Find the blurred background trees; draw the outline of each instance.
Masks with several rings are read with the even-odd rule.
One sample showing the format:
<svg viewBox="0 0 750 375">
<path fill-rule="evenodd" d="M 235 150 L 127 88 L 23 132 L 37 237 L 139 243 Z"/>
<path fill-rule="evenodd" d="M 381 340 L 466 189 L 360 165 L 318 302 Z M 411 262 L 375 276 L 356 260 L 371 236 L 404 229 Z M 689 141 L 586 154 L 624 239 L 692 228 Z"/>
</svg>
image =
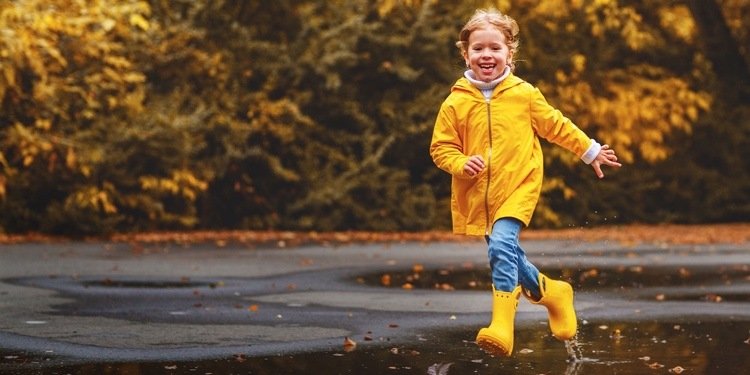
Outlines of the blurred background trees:
<svg viewBox="0 0 750 375">
<path fill-rule="evenodd" d="M 436 111 L 464 66 L 454 42 L 462 25 L 477 7 L 494 6 L 517 19 L 522 29 L 516 74 L 541 88 L 549 100 L 595 139 L 613 146 L 626 164 L 621 170 L 608 170 L 603 182 L 567 151 L 545 144 L 546 178 L 542 200 L 534 216 L 534 227 L 555 227 L 637 222 L 702 223 L 750 220 L 750 163 L 746 157 L 750 139 L 750 4 L 744 1 L 566 0 L 545 1 L 371 0 L 294 1 L 162 0 L 0 0 L 0 230 L 7 233 L 42 232 L 71 235 L 166 229 L 417 230 L 449 228 L 449 176 L 434 167 L 427 152 Z"/>
</svg>

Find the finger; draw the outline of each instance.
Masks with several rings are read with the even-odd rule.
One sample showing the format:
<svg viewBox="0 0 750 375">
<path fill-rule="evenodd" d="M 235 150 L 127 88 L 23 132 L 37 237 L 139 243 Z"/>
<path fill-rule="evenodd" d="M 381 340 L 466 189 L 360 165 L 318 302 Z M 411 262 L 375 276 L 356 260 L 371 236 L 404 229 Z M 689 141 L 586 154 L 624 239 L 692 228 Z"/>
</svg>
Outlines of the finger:
<svg viewBox="0 0 750 375">
<path fill-rule="evenodd" d="M 467 163 L 467 167 L 476 173 L 480 171 L 481 170 L 481 166 L 475 160 L 471 160 Z"/>
<path fill-rule="evenodd" d="M 593 167 L 598 178 L 600 178 L 600 179 L 604 177 L 604 175 L 601 169 L 600 163 L 593 163 Z"/>
</svg>

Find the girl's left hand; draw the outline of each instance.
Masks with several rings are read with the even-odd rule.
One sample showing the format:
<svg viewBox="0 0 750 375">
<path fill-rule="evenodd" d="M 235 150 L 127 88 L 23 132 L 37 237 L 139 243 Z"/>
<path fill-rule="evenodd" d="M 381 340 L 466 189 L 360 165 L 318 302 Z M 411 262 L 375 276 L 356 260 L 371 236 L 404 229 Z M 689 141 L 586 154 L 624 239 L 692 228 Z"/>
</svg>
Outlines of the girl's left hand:
<svg viewBox="0 0 750 375">
<path fill-rule="evenodd" d="M 617 162 L 618 159 L 613 149 L 610 149 L 609 145 L 606 144 L 602 146 L 600 151 L 596 158 L 591 164 L 598 178 L 603 178 L 604 174 L 600 166 L 605 165 L 613 167 L 622 167 L 621 163 Z"/>
</svg>

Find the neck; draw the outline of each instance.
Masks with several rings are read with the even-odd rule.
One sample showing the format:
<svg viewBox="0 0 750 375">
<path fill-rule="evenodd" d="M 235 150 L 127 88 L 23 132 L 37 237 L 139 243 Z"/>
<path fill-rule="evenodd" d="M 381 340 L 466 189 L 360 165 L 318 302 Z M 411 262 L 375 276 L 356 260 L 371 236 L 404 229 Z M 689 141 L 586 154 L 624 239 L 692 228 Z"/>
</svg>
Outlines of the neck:
<svg viewBox="0 0 750 375">
<path fill-rule="evenodd" d="M 498 77 L 488 82 L 482 81 L 477 79 L 473 71 L 469 70 L 465 71 L 464 76 L 466 78 L 479 89 L 493 89 L 501 82 L 510 75 L 510 68 L 506 66 L 502 74 Z"/>
</svg>

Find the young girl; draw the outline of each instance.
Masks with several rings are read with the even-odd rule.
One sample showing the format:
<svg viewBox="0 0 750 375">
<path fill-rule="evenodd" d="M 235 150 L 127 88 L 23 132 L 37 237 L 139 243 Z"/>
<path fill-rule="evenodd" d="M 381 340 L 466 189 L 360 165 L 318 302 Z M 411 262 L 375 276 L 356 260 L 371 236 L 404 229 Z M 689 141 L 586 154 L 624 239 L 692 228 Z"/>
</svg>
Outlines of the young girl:
<svg viewBox="0 0 750 375">
<path fill-rule="evenodd" d="M 566 282 L 548 278 L 529 262 L 519 243 L 519 233 L 522 227 L 528 225 L 538 200 L 543 178 L 543 157 L 540 136 L 573 152 L 593 168 L 599 178 L 603 177 L 601 165 L 620 167 L 614 151 L 590 138 L 567 118 L 547 103 L 540 91 L 514 74 L 513 59 L 519 44 L 517 23 L 510 17 L 492 9 L 477 11 L 460 32 L 458 44 L 468 69 L 453 86 L 450 94 L 441 106 L 435 125 L 429 152 L 436 165 L 452 175 L 452 192 L 451 207 L 454 232 L 470 235 L 483 235 L 487 241 L 493 288 L 492 320 L 489 326 L 480 330 L 476 339 L 478 345 L 491 354 L 510 356 L 513 348 L 515 312 L 520 294 L 548 309 L 549 324 L 552 334 L 560 340 L 568 340 L 575 336 L 577 329 L 572 287 Z"/>
</svg>

